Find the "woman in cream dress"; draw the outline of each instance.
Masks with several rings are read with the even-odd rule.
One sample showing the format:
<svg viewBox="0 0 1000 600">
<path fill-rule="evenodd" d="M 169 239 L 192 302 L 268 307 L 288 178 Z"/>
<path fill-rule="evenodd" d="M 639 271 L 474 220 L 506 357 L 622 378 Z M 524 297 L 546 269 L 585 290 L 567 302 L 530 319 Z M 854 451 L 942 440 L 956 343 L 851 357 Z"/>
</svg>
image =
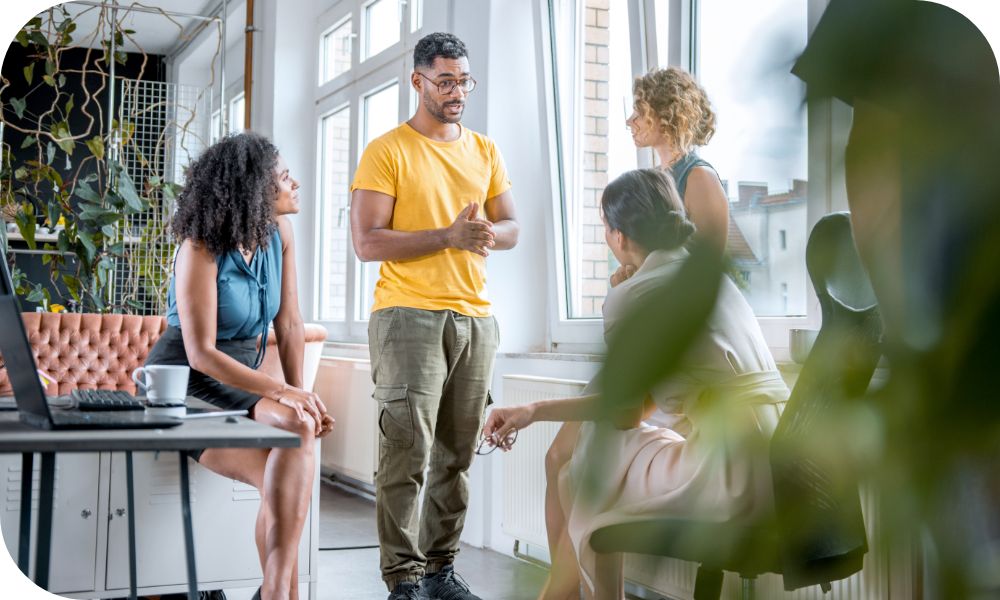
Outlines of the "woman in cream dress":
<svg viewBox="0 0 1000 600">
<path fill-rule="evenodd" d="M 716 306 L 703 334 L 685 355 L 681 368 L 647 396 L 642 417 L 660 414 L 657 425 L 641 422 L 639 414 L 625 415 L 613 422 L 593 422 L 599 413 L 597 395 L 549 400 L 493 410 L 484 427 L 484 435 L 493 440 L 507 440 L 512 429 L 522 429 L 537 421 L 583 422 L 570 432 L 577 440 L 572 459 L 560 470 L 555 491 L 560 511 L 547 510 L 546 517 L 554 568 L 540 598 L 553 599 L 578 598 L 581 581 L 587 598 L 622 598 L 620 557 L 601 561 L 590 548 L 589 538 L 598 527 L 656 516 L 723 521 L 751 519 L 772 509 L 771 482 L 766 446 L 788 394 L 750 308 L 735 285 L 724 276 Z M 629 171 L 607 186 L 601 204 L 607 242 L 620 263 L 636 268 L 631 278 L 612 289 L 604 305 L 605 336 L 609 336 L 633 302 L 674 275 L 688 254 L 683 246 L 694 229 L 685 216 L 672 180 L 659 170 Z M 609 468 L 601 472 L 601 489 L 583 493 L 579 488 L 585 469 L 592 464 L 590 446 L 600 443 L 596 450 Z"/>
</svg>

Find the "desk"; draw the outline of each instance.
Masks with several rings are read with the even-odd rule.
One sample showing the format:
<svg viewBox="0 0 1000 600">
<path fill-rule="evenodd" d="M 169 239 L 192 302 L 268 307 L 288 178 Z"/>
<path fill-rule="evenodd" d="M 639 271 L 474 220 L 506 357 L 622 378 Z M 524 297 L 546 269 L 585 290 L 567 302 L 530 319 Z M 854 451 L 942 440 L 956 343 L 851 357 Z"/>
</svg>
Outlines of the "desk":
<svg viewBox="0 0 1000 600">
<path fill-rule="evenodd" d="M 241 417 L 234 423 L 221 418 L 195 419 L 169 429 L 69 430 L 54 431 L 36 429 L 20 423 L 17 411 L 0 413 L 0 453 L 22 453 L 22 481 L 20 501 L 21 513 L 18 564 L 23 572 L 28 573 L 31 517 L 33 452 L 41 453 L 39 514 L 36 550 L 36 583 L 44 589 L 48 583 L 56 452 L 125 451 L 128 503 L 130 598 L 136 598 L 136 580 L 132 451 L 175 451 L 180 453 L 181 500 L 187 565 L 189 600 L 197 600 L 197 585 L 186 451 L 208 448 L 295 447 L 300 443 L 297 435 Z M 208 408 L 209 404 L 189 398 L 189 406 Z"/>
</svg>

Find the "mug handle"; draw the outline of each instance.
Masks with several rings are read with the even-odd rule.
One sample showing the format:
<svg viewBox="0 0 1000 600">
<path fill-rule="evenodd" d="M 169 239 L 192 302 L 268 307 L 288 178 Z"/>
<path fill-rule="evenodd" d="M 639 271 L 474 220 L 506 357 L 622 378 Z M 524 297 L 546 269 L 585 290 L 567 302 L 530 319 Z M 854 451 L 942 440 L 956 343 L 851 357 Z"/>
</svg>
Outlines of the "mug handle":
<svg viewBox="0 0 1000 600">
<path fill-rule="evenodd" d="M 148 387 L 145 381 L 145 377 L 146 373 L 144 367 L 137 367 L 133 372 L 131 376 L 132 380 L 141 391 L 145 393 Z M 140 374 L 141 376 L 141 382 L 140 379 Z"/>
</svg>

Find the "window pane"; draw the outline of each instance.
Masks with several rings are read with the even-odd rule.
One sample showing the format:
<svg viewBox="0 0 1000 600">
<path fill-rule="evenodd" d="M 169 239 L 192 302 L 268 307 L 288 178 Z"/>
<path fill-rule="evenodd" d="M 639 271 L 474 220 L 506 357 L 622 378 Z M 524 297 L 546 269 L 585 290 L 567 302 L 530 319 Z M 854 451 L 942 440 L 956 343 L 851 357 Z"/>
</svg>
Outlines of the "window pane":
<svg viewBox="0 0 1000 600">
<path fill-rule="evenodd" d="M 214 110 L 211 116 L 211 119 L 209 135 L 209 144 L 213 144 L 221 138 L 222 125 L 221 110 Z"/>
<path fill-rule="evenodd" d="M 731 221 L 729 248 L 737 270 L 752 274 L 742 282 L 744 293 L 759 316 L 806 315 L 808 280 L 805 264 L 805 248 L 807 237 L 807 130 L 803 84 L 789 72 L 792 61 L 803 51 L 807 38 L 807 3 L 800 0 L 763 0 L 749 4 L 724 0 L 699 0 L 700 28 L 697 33 L 698 75 L 717 113 L 717 131 L 711 142 L 699 153 L 718 170 L 730 199 Z"/>
<path fill-rule="evenodd" d="M 323 36 L 323 54 L 321 78 L 321 84 L 329 81 L 350 69 L 353 37 L 351 33 L 351 21 L 349 17 Z"/>
<path fill-rule="evenodd" d="M 346 107 L 323 118 L 321 126 L 321 214 L 323 234 L 320 238 L 320 272 L 319 319 L 323 321 L 344 321 L 346 316 L 347 282 L 347 246 L 349 221 L 347 211 L 349 200 L 348 192 L 350 109 Z"/>
<path fill-rule="evenodd" d="M 365 7 L 366 18 L 365 55 L 366 59 L 375 55 L 400 40 L 400 25 L 399 4 L 398 0 L 377 0 Z"/>
<path fill-rule="evenodd" d="M 411 14 L 411 32 L 416 31 L 423 27 L 423 12 L 424 4 L 423 0 L 410 0 L 411 2 L 410 6 Z"/>
<path fill-rule="evenodd" d="M 241 93 L 233 99 L 230 104 L 229 121 L 229 133 L 239 132 L 244 130 L 245 108 L 245 95 Z"/>
<path fill-rule="evenodd" d="M 555 32 L 560 118 L 560 149 L 563 180 L 564 246 L 566 261 L 567 317 L 572 318 L 599 317 L 608 288 L 609 273 L 618 266 L 604 240 L 604 230 L 599 211 L 599 199 L 607 183 L 625 171 L 637 168 L 637 153 L 624 123 L 632 106 L 631 93 L 632 72 L 627 2 L 553 0 L 555 10 Z"/>
<path fill-rule="evenodd" d="M 399 83 L 393 84 L 365 97 L 363 101 L 363 120 L 362 147 L 366 147 L 369 142 L 395 127 L 399 124 Z M 374 290 L 379 274 L 380 262 L 372 262 L 362 263 L 358 261 L 356 288 L 358 295 L 356 320 L 367 320 L 374 301 Z"/>
</svg>

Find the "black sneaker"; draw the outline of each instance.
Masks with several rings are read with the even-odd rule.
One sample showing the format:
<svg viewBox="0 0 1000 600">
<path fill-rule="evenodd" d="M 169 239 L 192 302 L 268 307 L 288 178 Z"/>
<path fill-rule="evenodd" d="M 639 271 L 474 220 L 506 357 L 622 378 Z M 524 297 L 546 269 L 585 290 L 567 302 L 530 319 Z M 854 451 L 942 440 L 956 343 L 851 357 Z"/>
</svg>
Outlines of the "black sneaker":
<svg viewBox="0 0 1000 600">
<path fill-rule="evenodd" d="M 471 593 L 468 584 L 456 573 L 452 564 L 444 567 L 437 573 L 430 575 L 425 575 L 421 583 L 424 592 L 429 600 L 483 600 L 477 596 Z"/>
<path fill-rule="evenodd" d="M 422 591 L 421 587 L 418 583 L 408 582 L 403 582 L 396 585 L 386 600 L 428 600 L 428 596 Z"/>
</svg>

